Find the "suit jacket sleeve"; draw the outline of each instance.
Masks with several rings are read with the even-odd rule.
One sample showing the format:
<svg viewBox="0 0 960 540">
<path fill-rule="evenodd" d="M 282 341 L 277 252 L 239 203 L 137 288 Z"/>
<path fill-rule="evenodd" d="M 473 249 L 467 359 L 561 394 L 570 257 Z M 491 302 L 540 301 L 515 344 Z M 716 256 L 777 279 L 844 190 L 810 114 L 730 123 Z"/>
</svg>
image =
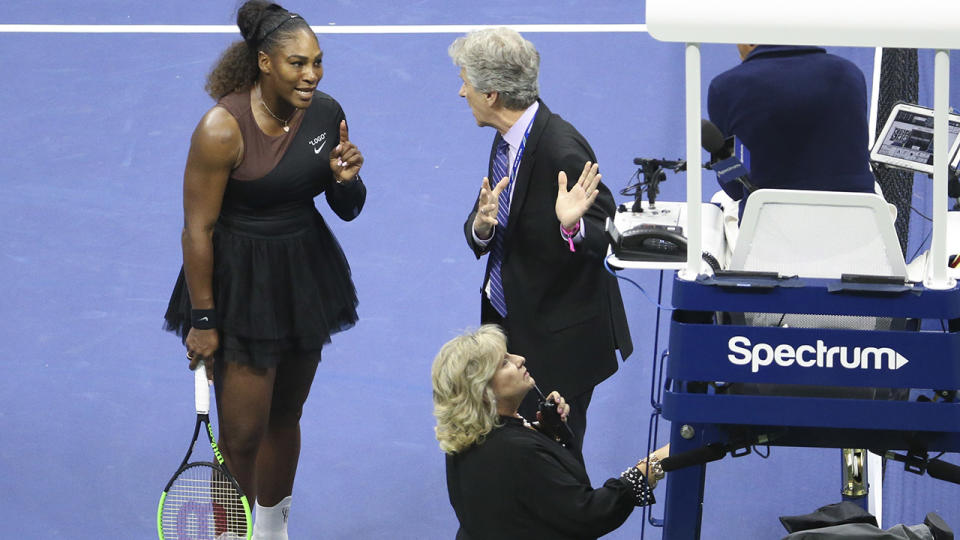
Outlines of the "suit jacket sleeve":
<svg viewBox="0 0 960 540">
<path fill-rule="evenodd" d="M 606 218 L 614 219 L 616 206 L 609 188 L 601 182 L 598 187 L 599 193 L 597 199 L 583 217 L 584 229 L 584 240 L 578 244 L 576 251 L 577 256 L 584 256 L 601 260 L 606 254 L 608 244 L 604 232 Z M 567 189 L 571 188 L 576 184 L 586 161 L 596 162 L 596 158 L 590 149 L 579 144 L 575 144 L 561 155 L 557 163 L 559 167 L 557 173 L 561 170 L 566 173 L 568 183 Z M 559 238 L 559 223 L 557 229 L 557 242 L 563 241 Z"/>
<path fill-rule="evenodd" d="M 602 487 L 595 489 L 575 477 L 549 449 L 540 444 L 524 453 L 524 458 L 519 461 L 521 469 L 518 473 L 521 479 L 519 484 L 526 486 L 524 501 L 525 510 L 531 512 L 541 521 L 576 537 L 594 538 L 605 535 L 620 526 L 630 515 L 634 507 L 634 497 L 629 485 L 618 479 L 609 479 Z"/>
<path fill-rule="evenodd" d="M 479 190 L 477 197 L 471 210 L 464 224 L 464 232 L 467 243 L 478 259 L 490 249 L 490 243 L 484 245 L 480 245 L 474 242 L 472 227 L 478 210 L 479 198 Z M 492 163 L 496 147 L 501 137 L 497 134 L 492 144 L 490 154 L 488 161 L 488 179 L 492 174 Z"/>
<path fill-rule="evenodd" d="M 478 259 L 489 250 L 490 244 L 482 245 L 477 244 L 474 240 L 473 233 L 473 225 L 477 212 L 479 200 L 479 192 L 472 209 L 464 224 L 464 232 L 467 243 Z"/>
</svg>

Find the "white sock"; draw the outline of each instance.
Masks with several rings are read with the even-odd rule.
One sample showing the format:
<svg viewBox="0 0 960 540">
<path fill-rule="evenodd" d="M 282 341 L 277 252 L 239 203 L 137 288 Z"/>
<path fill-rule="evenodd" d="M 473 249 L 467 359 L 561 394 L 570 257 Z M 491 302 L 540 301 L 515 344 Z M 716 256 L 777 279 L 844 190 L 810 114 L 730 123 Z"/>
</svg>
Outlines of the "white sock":
<svg viewBox="0 0 960 540">
<path fill-rule="evenodd" d="M 257 503 L 255 505 L 255 519 L 252 540 L 288 540 L 287 527 L 291 502 L 291 496 L 287 496 L 274 506 L 270 507 L 264 507 Z"/>
</svg>

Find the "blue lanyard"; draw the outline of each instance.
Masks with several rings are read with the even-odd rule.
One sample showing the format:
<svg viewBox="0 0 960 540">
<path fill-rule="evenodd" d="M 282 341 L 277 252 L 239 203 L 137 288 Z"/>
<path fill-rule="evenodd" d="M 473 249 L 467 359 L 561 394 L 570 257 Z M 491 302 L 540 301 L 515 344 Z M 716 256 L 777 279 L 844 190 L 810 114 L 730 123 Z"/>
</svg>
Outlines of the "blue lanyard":
<svg viewBox="0 0 960 540">
<path fill-rule="evenodd" d="M 525 145 L 529 134 L 536 117 L 537 112 L 535 112 L 526 129 L 514 160 L 509 179 L 508 186 L 509 191 L 508 196 L 512 197 L 512 192 L 514 183 L 525 148 Z"/>
</svg>

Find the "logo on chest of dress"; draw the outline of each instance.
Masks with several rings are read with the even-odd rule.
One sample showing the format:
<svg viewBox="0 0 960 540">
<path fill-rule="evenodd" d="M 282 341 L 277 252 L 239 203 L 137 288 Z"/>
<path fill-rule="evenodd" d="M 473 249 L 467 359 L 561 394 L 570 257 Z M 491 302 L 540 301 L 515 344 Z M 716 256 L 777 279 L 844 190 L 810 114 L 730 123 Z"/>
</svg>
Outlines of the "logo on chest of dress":
<svg viewBox="0 0 960 540">
<path fill-rule="evenodd" d="M 309 143 L 313 148 L 314 154 L 319 154 L 325 146 L 326 142 L 326 133 L 322 133 L 322 134 L 312 139 Z"/>
</svg>

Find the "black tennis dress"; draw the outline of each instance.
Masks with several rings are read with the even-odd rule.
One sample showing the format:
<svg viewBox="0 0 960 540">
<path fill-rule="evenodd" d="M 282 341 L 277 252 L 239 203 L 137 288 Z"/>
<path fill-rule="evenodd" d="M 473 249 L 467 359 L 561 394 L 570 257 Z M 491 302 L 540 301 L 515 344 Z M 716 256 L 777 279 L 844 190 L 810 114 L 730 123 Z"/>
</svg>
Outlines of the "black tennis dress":
<svg viewBox="0 0 960 540">
<path fill-rule="evenodd" d="M 345 117 L 340 105 L 328 95 L 317 91 L 308 109 L 294 113 L 290 132 L 276 137 L 265 135 L 255 122 L 251 109 L 249 90 L 227 95 L 218 102 L 237 119 L 244 142 L 243 163 L 231 173 L 224 194 L 221 212 L 213 234 L 213 287 L 221 344 L 217 357 L 261 367 L 271 367 L 290 357 L 317 357 L 332 334 L 355 325 L 357 300 L 349 266 L 341 248 L 314 205 L 314 197 L 324 192 L 330 208 L 343 220 L 352 220 L 361 212 L 367 191 L 359 177 L 342 185 L 335 182 L 329 164 L 329 152 L 339 144 L 339 124 Z M 189 331 L 191 303 L 182 267 L 165 314 L 165 328 L 185 339 Z"/>
</svg>

